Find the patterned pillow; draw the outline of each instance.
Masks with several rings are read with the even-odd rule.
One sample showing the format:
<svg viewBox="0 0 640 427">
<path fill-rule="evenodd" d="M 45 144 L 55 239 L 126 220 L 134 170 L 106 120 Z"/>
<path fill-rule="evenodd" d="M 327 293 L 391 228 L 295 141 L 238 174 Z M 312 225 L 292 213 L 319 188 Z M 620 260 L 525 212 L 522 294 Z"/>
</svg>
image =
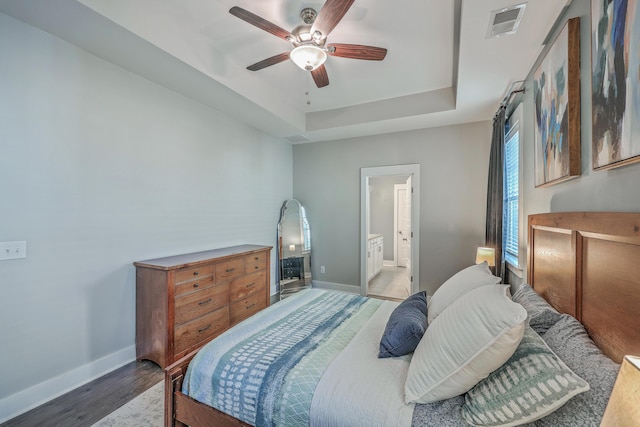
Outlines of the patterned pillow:
<svg viewBox="0 0 640 427">
<path fill-rule="evenodd" d="M 476 426 L 515 426 L 539 419 L 558 409 L 574 396 L 590 389 L 589 384 L 568 368 L 561 359 L 552 352 L 541 337 L 532 328 L 527 327 L 522 341 L 511 358 L 503 365 L 478 384 L 466 394 L 462 412 L 463 418 L 469 423 Z"/>
<path fill-rule="evenodd" d="M 529 316 L 529 324 L 539 335 L 543 335 L 547 330 L 560 320 L 561 314 L 556 310 L 528 284 L 523 283 L 512 296 L 512 300 L 520 304 L 526 309 Z"/>
</svg>

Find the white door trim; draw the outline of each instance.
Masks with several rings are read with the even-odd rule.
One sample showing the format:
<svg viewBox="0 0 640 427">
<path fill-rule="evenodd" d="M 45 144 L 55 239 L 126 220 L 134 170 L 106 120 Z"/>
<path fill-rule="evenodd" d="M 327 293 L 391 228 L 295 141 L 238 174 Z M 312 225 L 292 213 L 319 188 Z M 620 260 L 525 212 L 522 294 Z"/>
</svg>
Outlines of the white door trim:
<svg viewBox="0 0 640 427">
<path fill-rule="evenodd" d="M 412 294 L 419 291 L 419 257 L 420 219 L 420 164 L 408 164 L 406 165 L 399 165 L 361 168 L 361 212 L 360 263 L 360 269 L 361 295 L 367 295 L 367 249 L 369 229 L 369 217 L 367 214 L 369 210 L 369 178 L 382 176 L 407 175 L 412 175 L 412 185 L 413 187 L 411 209 L 412 223 L 412 232 L 413 236 L 411 248 L 411 263 L 413 271 L 413 280 L 411 284 Z"/>
</svg>

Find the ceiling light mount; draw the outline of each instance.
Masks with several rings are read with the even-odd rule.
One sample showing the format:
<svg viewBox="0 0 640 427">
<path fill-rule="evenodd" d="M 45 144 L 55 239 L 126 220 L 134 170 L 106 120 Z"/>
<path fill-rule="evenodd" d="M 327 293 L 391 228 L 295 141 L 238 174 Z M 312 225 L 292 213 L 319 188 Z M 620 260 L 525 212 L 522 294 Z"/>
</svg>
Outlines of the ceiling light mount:
<svg viewBox="0 0 640 427">
<path fill-rule="evenodd" d="M 317 12 L 312 8 L 305 8 L 300 12 L 300 17 L 305 24 L 310 25 L 314 23 L 317 15 Z"/>
</svg>

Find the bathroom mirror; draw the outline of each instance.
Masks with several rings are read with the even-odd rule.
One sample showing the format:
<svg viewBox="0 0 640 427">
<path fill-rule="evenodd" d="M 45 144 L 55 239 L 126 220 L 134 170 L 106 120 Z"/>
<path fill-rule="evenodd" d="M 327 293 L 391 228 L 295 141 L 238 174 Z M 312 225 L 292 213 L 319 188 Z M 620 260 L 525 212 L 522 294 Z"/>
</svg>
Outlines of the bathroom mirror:
<svg viewBox="0 0 640 427">
<path fill-rule="evenodd" d="M 278 226 L 278 257 L 279 261 L 278 276 L 278 288 L 281 299 L 300 290 L 311 287 L 311 253 L 310 230 L 304 207 L 295 199 L 286 200 L 281 208 L 280 219 Z"/>
</svg>

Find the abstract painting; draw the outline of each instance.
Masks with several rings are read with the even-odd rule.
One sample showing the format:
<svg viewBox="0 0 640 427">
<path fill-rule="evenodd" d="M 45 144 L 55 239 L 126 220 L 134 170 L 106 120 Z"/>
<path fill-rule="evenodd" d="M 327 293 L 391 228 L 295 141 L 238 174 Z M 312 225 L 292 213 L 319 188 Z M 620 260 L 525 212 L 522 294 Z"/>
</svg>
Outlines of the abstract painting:
<svg viewBox="0 0 640 427">
<path fill-rule="evenodd" d="M 591 27 L 592 47 L 592 165 L 594 170 L 613 168 L 640 160 L 640 10 L 637 0 L 591 0 L 592 22 Z"/>
<path fill-rule="evenodd" d="M 535 108 L 534 138 L 535 150 L 535 187 L 555 184 L 579 176 L 580 172 L 580 77 L 579 18 L 571 18 L 561 30 L 533 75 L 533 92 Z"/>
</svg>

